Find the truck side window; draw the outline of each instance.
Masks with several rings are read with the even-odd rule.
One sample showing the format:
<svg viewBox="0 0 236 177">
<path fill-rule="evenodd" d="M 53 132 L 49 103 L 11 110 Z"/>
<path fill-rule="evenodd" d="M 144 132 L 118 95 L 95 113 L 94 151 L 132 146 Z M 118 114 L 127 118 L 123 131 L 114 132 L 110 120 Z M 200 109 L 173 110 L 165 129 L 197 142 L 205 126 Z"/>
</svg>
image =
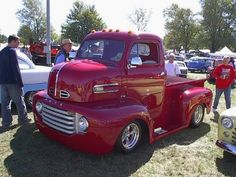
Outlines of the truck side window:
<svg viewBox="0 0 236 177">
<path fill-rule="evenodd" d="M 138 43 L 133 45 L 129 56 L 129 63 L 131 60 L 131 58 L 136 57 L 140 57 L 142 60 L 143 64 L 155 64 L 159 63 L 158 54 L 157 50 L 158 48 L 155 43 Z"/>
</svg>

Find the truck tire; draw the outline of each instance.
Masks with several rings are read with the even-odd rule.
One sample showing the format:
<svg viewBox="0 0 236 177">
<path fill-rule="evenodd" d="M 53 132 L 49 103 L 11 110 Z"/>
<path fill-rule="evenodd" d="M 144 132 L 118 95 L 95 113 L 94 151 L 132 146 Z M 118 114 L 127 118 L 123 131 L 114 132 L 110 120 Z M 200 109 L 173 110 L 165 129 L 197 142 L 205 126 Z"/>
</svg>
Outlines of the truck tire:
<svg viewBox="0 0 236 177">
<path fill-rule="evenodd" d="M 29 93 L 28 91 L 24 97 L 25 99 L 25 103 L 27 107 L 31 109 L 32 108 L 33 98 L 33 97 L 36 92 L 34 91 L 30 91 Z"/>
<path fill-rule="evenodd" d="M 190 126 L 193 128 L 199 127 L 203 120 L 205 112 L 205 108 L 204 105 L 200 104 L 198 105 L 196 105 L 193 112 L 191 117 L 191 121 Z"/>
<path fill-rule="evenodd" d="M 116 145 L 117 150 L 124 153 L 128 153 L 136 149 L 138 145 L 139 145 L 142 138 L 142 129 L 140 123 L 137 121 L 133 121 L 124 127 L 117 140 Z"/>
</svg>

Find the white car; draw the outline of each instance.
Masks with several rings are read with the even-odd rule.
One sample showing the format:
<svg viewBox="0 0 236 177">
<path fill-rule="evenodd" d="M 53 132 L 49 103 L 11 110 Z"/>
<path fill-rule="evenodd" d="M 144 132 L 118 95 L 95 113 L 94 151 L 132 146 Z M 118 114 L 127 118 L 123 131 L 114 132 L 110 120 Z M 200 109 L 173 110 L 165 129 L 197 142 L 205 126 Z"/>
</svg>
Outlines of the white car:
<svg viewBox="0 0 236 177">
<path fill-rule="evenodd" d="M 34 94 L 38 91 L 43 90 L 47 88 L 48 77 L 51 70 L 51 67 L 35 65 L 24 53 L 19 51 L 20 50 L 16 50 L 18 58 L 18 61 L 23 82 L 24 86 L 23 88 L 24 92 L 25 101 L 27 106 L 30 107 L 32 106 L 32 99 Z M 0 102 L 1 104 L 1 100 L 0 98 Z M 0 88 L 1 90 L 1 86 Z"/>
<path fill-rule="evenodd" d="M 178 64 L 181 74 L 178 76 L 182 77 L 187 78 L 188 70 L 188 69 L 184 61 L 173 61 Z"/>
<path fill-rule="evenodd" d="M 218 121 L 218 138 L 216 142 L 216 145 L 225 151 L 230 153 L 236 155 L 236 107 L 231 107 L 233 108 L 228 109 L 221 113 L 220 117 Z"/>
</svg>

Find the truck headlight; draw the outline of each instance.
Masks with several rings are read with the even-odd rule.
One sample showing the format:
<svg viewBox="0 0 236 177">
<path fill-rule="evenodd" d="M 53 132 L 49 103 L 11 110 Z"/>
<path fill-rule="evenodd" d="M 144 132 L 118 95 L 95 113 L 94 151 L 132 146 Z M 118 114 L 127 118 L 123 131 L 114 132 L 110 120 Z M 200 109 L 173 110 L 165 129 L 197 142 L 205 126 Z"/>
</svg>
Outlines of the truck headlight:
<svg viewBox="0 0 236 177">
<path fill-rule="evenodd" d="M 233 120 L 229 117 L 224 117 L 221 119 L 221 123 L 224 128 L 229 129 L 233 128 L 234 123 Z"/>
<path fill-rule="evenodd" d="M 41 102 L 36 102 L 36 106 L 35 107 L 37 112 L 40 114 L 42 113 L 43 106 Z"/>
<path fill-rule="evenodd" d="M 75 126 L 76 133 L 86 133 L 88 129 L 89 125 L 89 124 L 85 116 L 79 115 L 81 114 L 76 113 L 76 117 L 75 115 L 76 119 Z"/>
</svg>

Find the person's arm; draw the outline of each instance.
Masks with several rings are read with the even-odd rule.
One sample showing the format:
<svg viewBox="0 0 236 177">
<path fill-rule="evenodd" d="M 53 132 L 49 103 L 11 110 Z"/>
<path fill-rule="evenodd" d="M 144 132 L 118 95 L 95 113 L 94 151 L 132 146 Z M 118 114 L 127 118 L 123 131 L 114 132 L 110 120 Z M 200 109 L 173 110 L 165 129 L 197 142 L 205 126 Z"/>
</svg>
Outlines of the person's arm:
<svg viewBox="0 0 236 177">
<path fill-rule="evenodd" d="M 60 55 L 56 58 L 55 64 L 59 64 L 60 63 L 65 62 L 65 56 L 62 54 Z"/>
<path fill-rule="evenodd" d="M 231 82 L 233 82 L 236 76 L 235 77 L 235 72 L 233 67 L 230 71 L 230 78 Z"/>
<path fill-rule="evenodd" d="M 176 76 L 179 76 L 181 73 L 179 66 L 176 62 L 175 65 L 175 72 Z"/>
<path fill-rule="evenodd" d="M 14 49 L 11 49 L 9 52 L 10 57 L 10 61 L 14 77 L 16 78 L 17 82 L 20 86 L 21 87 L 23 87 L 23 83 L 21 75 L 19 66 L 16 52 Z"/>
</svg>

